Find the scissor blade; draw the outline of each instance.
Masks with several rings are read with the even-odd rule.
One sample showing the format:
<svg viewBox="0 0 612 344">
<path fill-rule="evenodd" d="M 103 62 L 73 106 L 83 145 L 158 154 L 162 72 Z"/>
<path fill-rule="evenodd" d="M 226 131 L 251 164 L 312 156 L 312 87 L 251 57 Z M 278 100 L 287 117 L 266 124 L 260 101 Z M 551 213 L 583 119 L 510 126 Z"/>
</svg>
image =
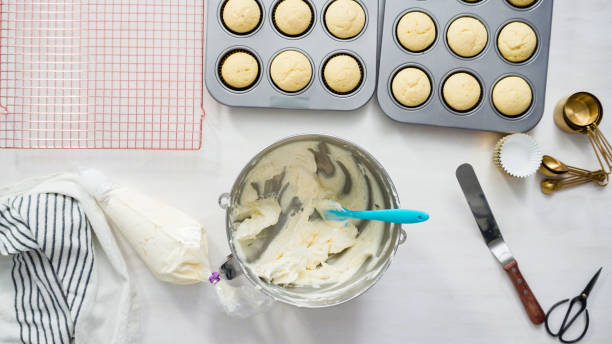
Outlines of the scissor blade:
<svg viewBox="0 0 612 344">
<path fill-rule="evenodd" d="M 583 291 L 582 294 L 585 294 L 587 297 L 590 293 L 590 292 L 598 279 L 601 271 L 602 269 L 602 267 L 600 267 L 600 268 L 592 278 Z"/>
</svg>

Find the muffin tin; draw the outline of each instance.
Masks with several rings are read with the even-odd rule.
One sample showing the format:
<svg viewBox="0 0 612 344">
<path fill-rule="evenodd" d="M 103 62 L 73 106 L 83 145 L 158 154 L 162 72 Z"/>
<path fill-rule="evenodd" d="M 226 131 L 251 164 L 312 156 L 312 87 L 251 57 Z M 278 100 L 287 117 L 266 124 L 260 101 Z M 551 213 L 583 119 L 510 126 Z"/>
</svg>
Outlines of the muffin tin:
<svg viewBox="0 0 612 344">
<path fill-rule="evenodd" d="M 505 0 L 483 0 L 476 2 L 466 2 L 462 0 L 387 0 L 385 6 L 377 96 L 380 106 L 387 115 L 393 119 L 402 122 L 500 132 L 523 132 L 532 129 L 540 120 L 543 115 L 546 85 L 553 2 L 549 0 L 538 0 L 531 6 L 524 8 L 515 7 Z M 469 58 L 459 57 L 450 50 L 446 38 L 446 31 L 452 21 L 463 16 L 470 16 L 479 19 L 488 30 L 488 41 L 483 51 L 475 57 Z M 396 36 L 396 27 L 399 20 L 404 14 L 411 11 L 420 11 L 429 15 L 436 24 L 437 36 L 433 44 L 424 52 L 412 53 L 401 46 Z M 532 102 L 528 110 L 520 116 L 510 117 L 501 114 L 492 103 L 492 90 L 496 83 L 504 77 L 513 75 L 520 76 L 528 82 L 532 90 Z M 534 54 L 527 60 L 521 63 L 513 63 L 504 59 L 497 47 L 497 37 L 503 26 L 514 21 L 525 22 L 535 30 L 538 41 Z M 401 68 L 413 66 L 421 69 L 428 75 L 432 87 L 429 99 L 423 104 L 414 108 L 404 107 L 394 97 L 391 90 L 392 79 Z M 481 87 L 481 97 L 478 104 L 471 110 L 464 112 L 455 111 L 445 103 L 442 94 L 442 89 L 445 79 L 457 72 L 468 72 L 477 78 Z"/>
<path fill-rule="evenodd" d="M 279 0 L 257 0 L 261 10 L 261 22 L 251 33 L 241 35 L 230 32 L 222 22 L 221 13 L 225 0 L 208 1 L 207 18 L 205 76 L 207 89 L 216 100 L 226 105 L 235 106 L 299 109 L 338 110 L 352 110 L 364 105 L 373 95 L 376 87 L 378 24 L 379 19 L 378 1 L 356 0 L 363 7 L 366 17 L 364 28 L 358 36 L 348 39 L 339 39 L 332 36 L 325 26 L 324 19 L 325 9 L 334 1 L 305 0 L 313 11 L 313 23 L 306 33 L 296 37 L 285 36 L 273 25 L 273 11 Z M 312 68 L 312 77 L 310 83 L 303 89 L 294 93 L 282 91 L 272 82 L 270 75 L 270 65 L 274 57 L 283 50 L 296 50 L 306 55 L 311 62 Z M 361 82 L 355 90 L 348 94 L 335 93 L 326 86 L 322 76 L 325 61 L 338 54 L 347 54 L 356 58 L 360 65 L 363 74 Z M 235 50 L 250 52 L 258 61 L 260 73 L 256 82 L 247 89 L 239 90 L 233 89 L 224 83 L 219 74 L 220 65 L 227 53 Z"/>
</svg>

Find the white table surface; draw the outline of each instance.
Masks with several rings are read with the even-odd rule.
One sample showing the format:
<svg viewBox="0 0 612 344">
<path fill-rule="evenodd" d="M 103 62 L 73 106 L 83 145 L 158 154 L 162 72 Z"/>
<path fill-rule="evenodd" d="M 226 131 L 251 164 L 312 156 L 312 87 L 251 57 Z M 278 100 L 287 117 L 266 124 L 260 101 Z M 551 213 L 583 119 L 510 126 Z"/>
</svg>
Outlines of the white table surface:
<svg viewBox="0 0 612 344">
<path fill-rule="evenodd" d="M 97 167 L 117 181 L 164 199 L 196 217 L 208 228 L 213 266 L 219 265 L 228 249 L 225 239 L 224 214 L 217 206 L 217 197 L 228 189 L 245 163 L 262 148 L 283 137 L 299 133 L 325 133 L 348 139 L 368 149 L 387 169 L 395 183 L 404 207 L 425 209 L 433 215 L 429 222 L 411 228 L 391 267 L 376 286 L 358 299 L 337 307 L 310 311 L 277 304 L 268 312 L 247 320 L 228 319 L 215 304 L 213 289 L 207 286 L 174 286 L 157 282 L 129 248 L 125 252 L 139 289 L 142 306 L 142 343 L 328 343 L 554 343 L 542 326 L 531 325 L 507 276 L 486 248 L 453 174 L 457 166 L 465 161 L 474 164 L 504 236 L 519 261 L 523 273 L 545 311 L 557 300 L 578 294 L 599 266 L 606 266 L 588 302 L 592 322 L 584 343 L 612 343 L 612 224 L 610 216 L 612 189 L 584 186 L 548 197 L 539 192 L 539 176 L 517 181 L 502 174 L 491 162 L 491 151 L 500 134 L 401 124 L 386 118 L 374 99 L 361 109 L 351 112 L 318 112 L 257 109 L 236 109 L 222 106 L 207 95 L 203 150 L 192 152 L 85 151 L 0 151 L 0 179 L 4 185 L 27 178 L 84 167 Z M 545 152 L 577 166 L 596 168 L 586 137 L 563 133 L 553 124 L 552 109 L 559 98 L 581 89 L 597 94 L 607 106 L 612 98 L 612 37 L 612 3 L 607 0 L 555 1 L 545 117 L 532 133 Z M 602 131 L 612 136 L 612 119 L 603 120 Z"/>
</svg>

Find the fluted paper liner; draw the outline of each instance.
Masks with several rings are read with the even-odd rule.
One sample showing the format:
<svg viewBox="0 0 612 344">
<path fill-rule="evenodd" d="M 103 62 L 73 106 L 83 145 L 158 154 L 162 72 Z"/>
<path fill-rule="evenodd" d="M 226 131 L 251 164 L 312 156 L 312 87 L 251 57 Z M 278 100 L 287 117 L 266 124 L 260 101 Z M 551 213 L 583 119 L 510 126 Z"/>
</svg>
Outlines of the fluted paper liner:
<svg viewBox="0 0 612 344">
<path fill-rule="evenodd" d="M 536 173 L 542 161 L 543 155 L 536 141 L 530 136 L 526 134 L 512 134 L 501 139 L 496 145 L 493 158 L 495 164 L 499 167 L 506 173 L 511 176 L 519 178 L 526 178 Z"/>
</svg>

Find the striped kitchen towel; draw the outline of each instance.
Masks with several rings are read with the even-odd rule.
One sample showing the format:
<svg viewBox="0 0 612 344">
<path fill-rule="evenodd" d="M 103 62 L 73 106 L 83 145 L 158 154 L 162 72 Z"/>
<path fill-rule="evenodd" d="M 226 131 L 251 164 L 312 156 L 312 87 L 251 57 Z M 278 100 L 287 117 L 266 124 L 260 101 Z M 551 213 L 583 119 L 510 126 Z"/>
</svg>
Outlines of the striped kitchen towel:
<svg viewBox="0 0 612 344">
<path fill-rule="evenodd" d="M 75 177 L 64 175 L 39 183 L 24 192 L 3 192 L 11 195 L 3 198 L 0 191 L 0 303 L 5 306 L 0 308 L 0 343 L 132 343 L 138 341 L 138 318 L 135 312 L 135 292 L 129 282 L 126 266 L 102 213 L 95 202 L 77 183 Z"/>
</svg>

